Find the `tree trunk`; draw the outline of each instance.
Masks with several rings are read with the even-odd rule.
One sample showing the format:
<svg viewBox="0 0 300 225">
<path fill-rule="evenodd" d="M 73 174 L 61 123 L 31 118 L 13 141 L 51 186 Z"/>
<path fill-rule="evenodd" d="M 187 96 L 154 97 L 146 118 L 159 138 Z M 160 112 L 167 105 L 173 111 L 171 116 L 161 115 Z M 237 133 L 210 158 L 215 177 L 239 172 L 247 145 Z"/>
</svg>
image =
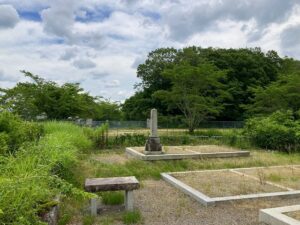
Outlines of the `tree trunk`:
<svg viewBox="0 0 300 225">
<path fill-rule="evenodd" d="M 194 132 L 194 127 L 189 127 L 189 134 L 193 134 Z"/>
</svg>

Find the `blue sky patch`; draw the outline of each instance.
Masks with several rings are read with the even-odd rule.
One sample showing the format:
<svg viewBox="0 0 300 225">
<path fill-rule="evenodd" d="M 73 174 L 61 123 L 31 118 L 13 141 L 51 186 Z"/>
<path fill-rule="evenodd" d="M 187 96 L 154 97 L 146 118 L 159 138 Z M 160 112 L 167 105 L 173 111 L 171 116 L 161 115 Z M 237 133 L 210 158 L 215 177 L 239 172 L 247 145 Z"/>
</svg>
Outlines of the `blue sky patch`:
<svg viewBox="0 0 300 225">
<path fill-rule="evenodd" d="M 159 13 L 151 11 L 143 11 L 142 14 L 143 16 L 148 17 L 149 17 L 153 20 L 158 20 L 162 17 L 161 16 Z"/>
<path fill-rule="evenodd" d="M 42 20 L 39 12 L 35 11 L 18 11 L 19 15 L 22 19 L 34 21 L 40 21 Z"/>
<path fill-rule="evenodd" d="M 83 9 L 84 12 L 85 10 L 85 16 L 83 17 L 76 17 L 76 20 L 82 22 L 89 22 L 102 21 L 110 17 L 110 16 L 113 11 L 111 8 L 107 7 L 102 7 L 101 9 L 99 8 L 92 11 L 91 10 Z"/>
</svg>

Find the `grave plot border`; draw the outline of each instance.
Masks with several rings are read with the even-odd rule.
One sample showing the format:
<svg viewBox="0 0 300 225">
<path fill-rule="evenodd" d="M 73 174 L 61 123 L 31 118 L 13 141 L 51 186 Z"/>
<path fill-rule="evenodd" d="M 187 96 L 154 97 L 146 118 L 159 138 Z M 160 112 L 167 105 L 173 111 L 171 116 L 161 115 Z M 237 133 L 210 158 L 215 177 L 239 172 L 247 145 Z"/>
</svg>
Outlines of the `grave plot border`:
<svg viewBox="0 0 300 225">
<path fill-rule="evenodd" d="M 268 198 L 283 197 L 300 196 L 300 190 L 295 190 L 281 185 L 275 184 L 271 182 L 266 182 L 271 185 L 282 188 L 288 191 L 276 192 L 262 193 L 254 194 L 238 195 L 222 197 L 210 197 L 202 192 L 195 189 L 181 181 L 172 176 L 172 174 L 176 174 L 202 172 L 214 172 L 227 171 L 239 174 L 242 176 L 243 174 L 252 179 L 256 179 L 256 178 L 243 173 L 237 170 L 253 169 L 266 168 L 276 168 L 290 166 L 300 166 L 298 165 L 287 165 L 283 166 L 278 166 L 262 167 L 242 168 L 228 169 L 212 170 L 190 171 L 179 172 L 161 173 L 161 176 L 164 180 L 191 197 L 200 203 L 205 206 L 209 206 L 214 205 L 221 202 L 232 201 L 251 199 Z M 298 169 L 300 168 L 295 167 Z"/>
<path fill-rule="evenodd" d="M 300 225 L 300 221 L 293 218 L 284 214 L 285 213 L 297 211 L 300 211 L 300 205 L 291 205 L 293 206 L 289 206 L 273 208 L 261 209 L 259 212 L 259 222 L 261 222 L 265 223 L 269 225 Z"/>
<path fill-rule="evenodd" d="M 136 150 L 132 147 L 127 147 L 125 151 L 127 155 L 131 156 L 138 159 L 147 161 L 164 160 L 169 160 L 190 159 L 195 159 L 216 158 L 221 158 L 240 157 L 247 157 L 251 154 L 250 153 L 249 151 L 242 151 L 222 152 L 202 153 L 193 153 L 167 154 L 147 155 L 140 152 Z"/>
</svg>

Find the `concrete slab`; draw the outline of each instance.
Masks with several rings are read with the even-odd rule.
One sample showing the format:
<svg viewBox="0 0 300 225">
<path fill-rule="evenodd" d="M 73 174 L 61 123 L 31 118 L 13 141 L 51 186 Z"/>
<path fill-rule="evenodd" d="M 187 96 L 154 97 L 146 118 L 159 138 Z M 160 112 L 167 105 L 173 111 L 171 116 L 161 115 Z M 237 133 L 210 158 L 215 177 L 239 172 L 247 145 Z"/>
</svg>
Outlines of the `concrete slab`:
<svg viewBox="0 0 300 225">
<path fill-rule="evenodd" d="M 285 213 L 297 211 L 300 211 L 300 205 L 294 205 L 292 206 L 281 207 L 275 208 L 261 209 L 259 213 L 259 222 L 261 222 L 265 223 L 269 225 L 300 225 L 300 221 L 290 217 L 284 214 Z"/>
<path fill-rule="evenodd" d="M 127 155 L 138 159 L 147 161 L 164 160 L 171 160 L 190 159 L 194 159 L 215 158 L 220 158 L 241 157 L 246 157 L 250 155 L 250 151 L 239 151 L 219 152 L 204 153 L 193 151 L 188 151 L 187 149 L 186 153 L 171 154 L 167 153 L 160 154 L 154 155 L 148 155 L 141 152 L 137 150 L 132 147 L 127 147 L 126 149 L 126 153 Z"/>
</svg>

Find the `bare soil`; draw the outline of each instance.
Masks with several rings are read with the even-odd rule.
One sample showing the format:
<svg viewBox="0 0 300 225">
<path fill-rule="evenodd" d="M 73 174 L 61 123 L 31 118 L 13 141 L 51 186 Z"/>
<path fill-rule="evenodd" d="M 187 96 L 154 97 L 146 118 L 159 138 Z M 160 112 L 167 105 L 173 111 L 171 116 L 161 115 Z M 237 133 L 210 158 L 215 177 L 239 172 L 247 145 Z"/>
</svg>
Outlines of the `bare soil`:
<svg viewBox="0 0 300 225">
<path fill-rule="evenodd" d="M 180 146 L 183 150 L 192 151 L 194 151 L 198 153 L 209 153 L 226 152 L 233 152 L 238 151 L 240 150 L 231 147 L 216 145 L 200 145 L 198 146 Z"/>
<path fill-rule="evenodd" d="M 297 166 L 288 166 L 284 167 L 280 167 L 260 168 L 249 169 L 241 170 L 237 170 L 244 173 L 255 177 L 259 179 L 264 179 L 267 181 L 287 187 L 294 189 L 300 189 L 300 168 Z"/>
<path fill-rule="evenodd" d="M 124 165 L 129 159 L 122 154 L 115 154 L 107 153 L 105 154 L 100 154 L 92 156 L 93 160 L 94 160 L 98 161 L 102 163 L 113 164 L 119 164 Z"/>
<path fill-rule="evenodd" d="M 292 218 L 300 221 L 300 211 L 296 211 L 292 212 L 284 213 L 286 215 Z"/>
<path fill-rule="evenodd" d="M 209 171 L 207 172 L 193 172 L 172 174 L 172 176 L 176 178 L 186 184 L 201 192 L 210 197 L 222 197 L 240 195 L 252 194 L 284 191 L 286 190 L 267 184 L 262 184 L 258 181 L 245 176 L 239 175 L 229 171 Z"/>
</svg>

